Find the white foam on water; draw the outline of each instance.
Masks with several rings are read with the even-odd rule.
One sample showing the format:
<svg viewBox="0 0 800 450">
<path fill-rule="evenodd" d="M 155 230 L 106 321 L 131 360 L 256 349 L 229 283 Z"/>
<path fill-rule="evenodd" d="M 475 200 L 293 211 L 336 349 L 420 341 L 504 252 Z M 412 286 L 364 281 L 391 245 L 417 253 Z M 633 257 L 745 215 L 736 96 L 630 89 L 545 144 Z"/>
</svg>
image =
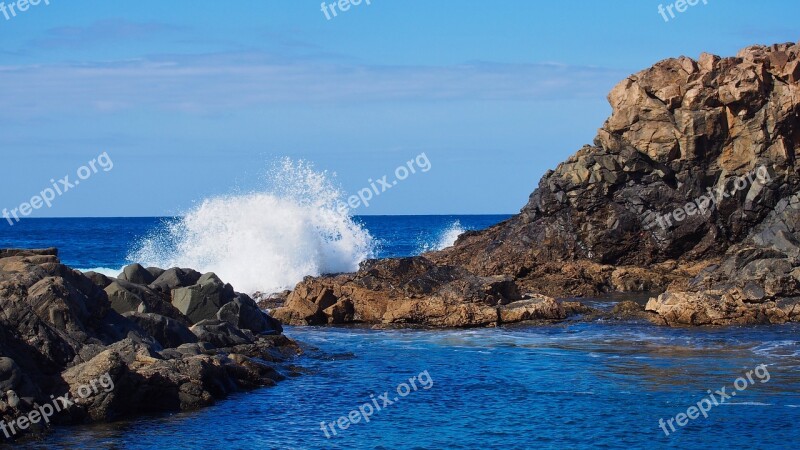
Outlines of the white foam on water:
<svg viewBox="0 0 800 450">
<path fill-rule="evenodd" d="M 94 268 L 81 268 L 75 269 L 84 273 L 89 272 L 93 272 L 101 274 L 106 276 L 115 278 L 119 276 L 123 271 L 123 267 L 116 269 L 104 267 L 98 267 Z"/>
<path fill-rule="evenodd" d="M 800 356 L 800 341 L 786 340 L 779 341 L 776 341 L 764 343 L 754 347 L 750 350 L 761 356 L 778 357 L 795 357 Z"/>
<path fill-rule="evenodd" d="M 268 173 L 264 191 L 210 198 L 175 221 L 168 223 L 160 230 L 144 238 L 128 255 L 128 259 L 146 266 L 192 268 L 201 272 L 214 272 L 238 291 L 250 293 L 257 291 L 270 293 L 292 288 L 306 276 L 355 271 L 363 260 L 374 255 L 373 237 L 349 215 L 349 211 L 338 207 L 343 196 L 327 172 L 316 171 L 310 163 L 285 158 Z"/>
<path fill-rule="evenodd" d="M 454 245 L 458 237 L 466 231 L 457 219 L 437 235 L 432 242 L 423 242 L 420 247 L 419 253 L 442 250 Z"/>
<path fill-rule="evenodd" d="M 721 403 L 721 405 L 736 406 L 773 406 L 773 405 L 769 403 L 757 402 L 731 402 L 727 401 L 723 403 Z"/>
</svg>

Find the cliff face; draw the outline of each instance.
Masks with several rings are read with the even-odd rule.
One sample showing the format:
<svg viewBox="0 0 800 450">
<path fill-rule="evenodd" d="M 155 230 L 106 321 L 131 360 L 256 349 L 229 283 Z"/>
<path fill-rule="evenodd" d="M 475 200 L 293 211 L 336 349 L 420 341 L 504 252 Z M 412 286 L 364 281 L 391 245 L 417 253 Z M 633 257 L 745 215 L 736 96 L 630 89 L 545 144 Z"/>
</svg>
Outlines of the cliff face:
<svg viewBox="0 0 800 450">
<path fill-rule="evenodd" d="M 653 321 L 669 324 L 716 324 L 797 321 L 800 317 L 800 264 L 800 200 L 795 196 L 800 187 L 795 151 L 800 145 L 800 43 L 749 47 L 726 59 L 705 53 L 696 60 L 685 57 L 665 60 L 620 82 L 607 97 L 614 111 L 598 133 L 593 145 L 585 147 L 544 176 L 520 214 L 487 230 L 463 234 L 452 248 L 424 255 L 419 263 L 433 271 L 444 266 L 480 278 L 464 293 L 448 297 L 449 305 L 468 304 L 482 311 L 485 305 L 499 310 L 514 299 L 494 296 L 491 289 L 478 289 L 487 277 L 500 277 L 524 298 L 531 293 L 562 297 L 590 295 L 611 291 L 669 291 L 648 305 Z M 382 313 L 393 309 L 392 300 L 415 304 L 415 315 L 404 315 L 402 323 L 431 323 L 424 314 L 426 300 L 441 289 L 450 292 L 451 280 L 434 284 L 430 293 L 402 294 L 402 286 L 430 279 L 389 270 L 389 288 L 368 282 L 377 266 L 388 270 L 390 262 L 369 262 L 355 275 L 304 280 L 277 314 L 295 323 L 397 322 L 397 315 Z M 365 314 L 371 297 L 390 303 L 377 314 Z M 335 304 L 348 305 L 346 318 L 325 310 Z M 566 307 L 558 313 L 540 317 L 555 320 L 581 308 Z"/>
<path fill-rule="evenodd" d="M 684 57 L 666 60 L 619 83 L 607 97 L 614 111 L 600 130 L 594 142 L 545 175 L 519 215 L 486 231 L 466 234 L 450 249 L 430 256 L 433 260 L 463 266 L 479 275 L 507 274 L 527 282 L 542 292 L 561 295 L 591 293 L 598 290 L 628 290 L 657 288 L 680 276 L 692 273 L 692 263 L 712 261 L 724 255 L 729 247 L 742 241 L 782 200 L 797 191 L 800 182 L 795 165 L 795 150 L 800 142 L 800 45 L 781 44 L 768 47 L 748 47 L 731 59 L 704 54 L 697 61 Z M 638 275 L 620 273 L 619 268 L 629 266 L 646 269 Z M 562 290 L 551 279 L 566 273 Z M 691 209 L 686 205 L 700 198 Z M 689 272 L 674 271 L 680 267 Z"/>
</svg>

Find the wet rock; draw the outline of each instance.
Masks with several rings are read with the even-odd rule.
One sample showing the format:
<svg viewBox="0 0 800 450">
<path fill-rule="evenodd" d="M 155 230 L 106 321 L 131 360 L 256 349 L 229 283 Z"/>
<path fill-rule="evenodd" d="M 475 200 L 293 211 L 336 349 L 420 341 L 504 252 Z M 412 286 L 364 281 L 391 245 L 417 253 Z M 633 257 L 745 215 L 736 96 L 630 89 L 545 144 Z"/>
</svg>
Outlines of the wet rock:
<svg viewBox="0 0 800 450">
<path fill-rule="evenodd" d="M 565 309 L 553 298 L 537 295 L 535 298 L 517 301 L 509 304 L 501 306 L 498 310 L 500 323 L 513 323 L 525 321 L 540 320 L 564 320 L 567 316 Z"/>
</svg>

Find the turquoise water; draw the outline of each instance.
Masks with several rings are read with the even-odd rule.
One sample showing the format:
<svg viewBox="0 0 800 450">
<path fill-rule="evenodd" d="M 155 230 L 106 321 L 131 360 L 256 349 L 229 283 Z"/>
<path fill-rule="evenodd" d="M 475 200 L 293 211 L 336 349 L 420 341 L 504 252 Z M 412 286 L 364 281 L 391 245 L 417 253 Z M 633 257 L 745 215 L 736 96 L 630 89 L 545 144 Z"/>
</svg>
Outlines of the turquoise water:
<svg viewBox="0 0 800 450">
<path fill-rule="evenodd" d="M 56 429 L 42 441 L 27 443 L 20 448 L 176 449 L 183 448 L 349 449 L 602 448 L 796 448 L 800 442 L 800 348 L 799 325 L 713 329 L 669 329 L 636 322 L 571 322 L 550 326 L 520 326 L 494 329 L 430 331 L 287 327 L 286 334 L 304 344 L 306 354 L 297 361 L 305 373 L 268 388 L 236 395 L 202 411 L 153 417 L 105 425 Z M 484 226 L 503 218 L 419 218 L 383 218 L 366 226 L 378 237 L 396 236 L 390 248 L 416 251 L 420 239 L 433 241 L 457 219 L 464 228 Z M 737 394 L 693 421 L 666 436 L 658 422 L 676 416 L 723 387 Z M 372 415 L 368 424 L 361 420 L 328 439 L 319 424 L 333 422 L 385 393 L 399 400 Z M 73 264 L 117 265 L 124 261 L 101 252 L 119 247 L 96 243 L 91 262 L 66 252 L 65 259 L 74 258 Z M 399 398 L 396 387 L 426 371 L 433 384 Z M 109 227 L 104 242 L 119 234 L 135 239 L 146 222 L 131 222 L 129 228 Z M 752 382 L 738 392 L 733 382 L 763 363 L 765 372 L 751 373 Z M 75 223 L 84 239 L 98 222 Z M 10 236 L 7 229 L 0 233 L 0 243 L 6 246 Z M 44 237 L 37 244 L 50 242 Z"/>
</svg>

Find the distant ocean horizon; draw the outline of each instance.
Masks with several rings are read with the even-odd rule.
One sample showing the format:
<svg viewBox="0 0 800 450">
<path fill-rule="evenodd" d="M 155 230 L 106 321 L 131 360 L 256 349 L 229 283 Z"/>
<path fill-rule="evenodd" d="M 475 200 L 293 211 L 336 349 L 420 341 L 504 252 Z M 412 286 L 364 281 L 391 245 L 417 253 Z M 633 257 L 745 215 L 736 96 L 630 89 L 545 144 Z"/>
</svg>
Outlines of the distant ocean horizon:
<svg viewBox="0 0 800 450">
<path fill-rule="evenodd" d="M 12 226 L 0 226 L 0 248 L 58 248 L 61 261 L 74 268 L 85 271 L 91 270 L 115 277 L 126 264 L 136 263 L 188 267 L 211 271 L 224 271 L 229 266 L 237 266 L 240 258 L 251 258 L 256 266 L 260 264 L 265 271 L 273 270 L 269 263 L 276 266 L 294 262 L 304 267 L 319 267 L 320 273 L 297 272 L 299 277 L 324 273 L 326 268 L 339 269 L 357 265 L 360 255 L 376 258 L 414 256 L 426 251 L 440 249 L 453 244 L 458 236 L 465 231 L 483 229 L 512 217 L 511 215 L 365 215 L 352 217 L 353 224 L 344 226 L 334 221 L 333 231 L 342 234 L 342 245 L 333 248 L 338 258 L 347 257 L 346 261 L 326 261 L 324 257 L 308 258 L 302 253 L 317 250 L 320 245 L 328 245 L 326 233 L 330 232 L 329 222 L 322 223 L 320 232 L 296 233 L 291 229 L 279 238 L 270 237 L 271 223 L 265 229 L 259 221 L 237 220 L 226 225 L 237 227 L 224 249 L 220 250 L 214 238 L 205 243 L 202 236 L 195 236 L 190 240 L 176 233 L 185 232 L 186 216 L 143 217 L 27 218 Z M 241 243 L 235 236 L 247 234 L 264 233 L 262 250 L 252 245 L 251 236 Z M 264 261 L 268 252 L 285 252 L 285 256 L 277 261 Z M 352 230 L 354 224 L 369 234 L 368 241 L 351 242 L 365 237 Z M 237 246 L 247 247 L 246 253 L 239 255 L 228 255 Z M 198 227 L 207 228 L 217 221 L 216 215 Z M 190 251 L 180 251 L 180 246 L 195 246 Z M 289 239 L 289 246 L 277 241 Z M 199 260 L 202 267 L 192 267 Z M 220 252 L 226 255 L 215 259 Z"/>
</svg>

